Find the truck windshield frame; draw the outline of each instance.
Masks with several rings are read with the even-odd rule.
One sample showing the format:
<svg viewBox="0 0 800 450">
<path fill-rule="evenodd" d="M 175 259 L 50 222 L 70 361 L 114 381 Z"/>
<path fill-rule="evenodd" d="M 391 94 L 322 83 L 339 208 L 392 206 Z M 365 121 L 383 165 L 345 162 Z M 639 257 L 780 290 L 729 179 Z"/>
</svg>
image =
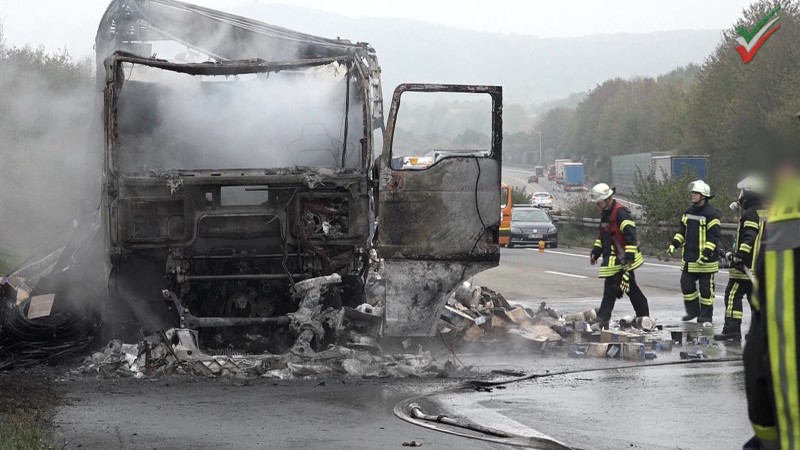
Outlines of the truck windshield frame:
<svg viewBox="0 0 800 450">
<path fill-rule="evenodd" d="M 372 121 L 368 108 L 368 84 L 360 67 L 352 56 L 344 56 L 292 61 L 264 61 L 260 59 L 214 63 L 182 63 L 144 58 L 119 51 L 106 60 L 107 73 L 105 92 L 105 102 L 107 151 L 106 163 L 112 176 L 127 178 L 147 177 L 167 171 L 198 172 L 211 170 L 234 171 L 239 170 L 274 169 L 292 167 L 321 167 L 338 169 L 361 170 L 368 166 Z M 163 84 L 156 80 L 130 80 L 131 69 L 138 65 L 163 70 L 168 74 L 203 76 L 210 80 L 214 77 L 222 81 L 220 86 L 239 76 L 254 75 L 267 78 L 256 89 L 270 86 L 275 81 L 286 83 L 273 77 L 292 77 L 292 71 L 297 71 L 297 77 L 312 83 L 323 85 L 332 93 L 329 98 L 318 99 L 308 94 L 309 102 L 327 102 L 328 111 L 319 112 L 320 120 L 315 123 L 316 115 L 296 131 L 294 141 L 287 134 L 286 142 L 266 142 L 282 148 L 274 150 L 284 154 L 285 162 L 273 164 L 267 153 L 259 155 L 261 160 L 250 165 L 247 158 L 239 158 L 246 163 L 234 162 L 223 146 L 204 163 L 196 166 L 189 164 L 156 164 L 133 167 L 124 163 L 126 147 L 120 140 L 122 123 L 126 112 L 119 102 L 124 97 L 126 84 L 135 82 L 148 89 L 151 83 L 154 90 L 163 89 Z M 325 141 L 323 145 L 316 142 L 308 145 L 309 151 L 318 152 L 325 149 L 329 154 L 324 159 L 314 156 L 296 157 L 288 144 L 306 139 Z M 265 124 L 276 117 L 276 111 L 268 111 L 260 118 Z M 329 110 L 335 112 L 338 120 L 330 120 L 330 126 L 321 123 L 321 119 L 330 116 Z M 224 117 L 224 111 L 209 111 L 210 120 Z M 137 121 L 148 114 L 148 110 L 137 111 L 139 117 L 128 117 L 129 121 Z M 198 85 L 204 84 L 213 88 L 216 81 L 190 80 Z M 152 153 L 159 156 L 175 150 L 155 148 Z M 235 130 L 220 130 L 221 135 L 236 135 Z M 195 148 L 187 146 L 184 151 L 190 154 Z M 261 79 L 241 82 L 259 84 Z M 230 85 L 224 89 L 237 90 L 238 86 Z M 324 76 L 320 76 L 321 71 L 327 71 Z M 136 132 L 137 140 L 142 133 Z M 275 126 L 276 132 L 283 130 Z M 336 102 L 330 101 L 335 96 Z M 298 96 L 306 93 L 298 92 Z M 137 155 L 132 158 L 136 162 Z"/>
</svg>

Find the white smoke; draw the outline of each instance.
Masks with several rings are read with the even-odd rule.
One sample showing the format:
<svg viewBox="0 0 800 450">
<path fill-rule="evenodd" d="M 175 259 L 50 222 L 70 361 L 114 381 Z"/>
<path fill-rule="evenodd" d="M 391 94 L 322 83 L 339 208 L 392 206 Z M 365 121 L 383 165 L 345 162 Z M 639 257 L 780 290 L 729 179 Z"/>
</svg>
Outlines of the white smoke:
<svg viewBox="0 0 800 450">
<path fill-rule="evenodd" d="M 138 65 L 124 69 L 128 80 L 123 84 L 119 102 L 119 144 L 120 166 L 123 172 L 145 173 L 151 169 L 222 169 L 309 166 L 341 167 L 345 117 L 346 67 L 335 64 L 298 71 L 232 76 L 195 76 Z M 346 163 L 347 168 L 359 167 L 360 139 L 363 135 L 363 104 L 356 99 L 357 88 L 351 84 Z"/>
</svg>

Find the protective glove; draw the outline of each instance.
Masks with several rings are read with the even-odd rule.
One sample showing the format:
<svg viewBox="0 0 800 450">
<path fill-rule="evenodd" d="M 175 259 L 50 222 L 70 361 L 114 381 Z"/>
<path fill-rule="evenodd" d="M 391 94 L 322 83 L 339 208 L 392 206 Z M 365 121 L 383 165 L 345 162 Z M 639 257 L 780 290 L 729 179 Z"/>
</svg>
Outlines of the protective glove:
<svg viewBox="0 0 800 450">
<path fill-rule="evenodd" d="M 744 270 L 744 255 L 739 252 L 736 253 L 731 256 L 731 267 L 738 270 L 743 272 Z"/>
<path fill-rule="evenodd" d="M 675 247 L 674 245 L 670 245 L 667 251 L 667 253 L 671 256 L 673 255 L 675 251 Z"/>
<path fill-rule="evenodd" d="M 630 275 L 626 270 L 623 274 L 619 289 L 621 293 L 626 294 L 630 292 Z"/>
<path fill-rule="evenodd" d="M 590 263 L 591 265 L 595 265 L 597 263 L 598 257 L 593 253 L 591 253 L 590 256 Z"/>
</svg>

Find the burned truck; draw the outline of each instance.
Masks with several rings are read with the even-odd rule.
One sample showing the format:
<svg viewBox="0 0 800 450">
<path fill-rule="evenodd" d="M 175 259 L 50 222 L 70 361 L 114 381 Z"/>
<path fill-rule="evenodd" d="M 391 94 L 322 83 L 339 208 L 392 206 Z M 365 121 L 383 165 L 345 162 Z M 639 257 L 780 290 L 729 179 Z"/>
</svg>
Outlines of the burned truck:
<svg viewBox="0 0 800 450">
<path fill-rule="evenodd" d="M 102 91 L 103 168 L 101 219 L 109 270 L 109 293 L 103 319 L 119 332 L 134 330 L 145 333 L 176 326 L 200 330 L 207 339 L 234 339 L 256 328 L 274 341 L 290 340 L 284 329 L 299 303 L 292 289 L 300 281 L 338 273 L 342 281 L 325 296 L 325 306 L 336 309 L 367 304 L 380 307 L 384 336 L 425 336 L 434 334 L 437 318 L 450 293 L 465 279 L 499 263 L 498 240 L 502 126 L 502 94 L 501 87 L 407 83 L 396 87 L 385 119 L 379 66 L 375 52 L 368 44 L 317 37 L 173 0 L 114 0 L 107 9 L 97 33 L 98 89 Z M 457 111 L 440 111 L 433 116 L 439 130 L 472 125 L 475 107 L 480 106 L 480 144 L 440 136 L 426 140 L 413 133 L 423 111 L 431 113 L 441 96 L 457 99 L 446 103 Z"/>
</svg>

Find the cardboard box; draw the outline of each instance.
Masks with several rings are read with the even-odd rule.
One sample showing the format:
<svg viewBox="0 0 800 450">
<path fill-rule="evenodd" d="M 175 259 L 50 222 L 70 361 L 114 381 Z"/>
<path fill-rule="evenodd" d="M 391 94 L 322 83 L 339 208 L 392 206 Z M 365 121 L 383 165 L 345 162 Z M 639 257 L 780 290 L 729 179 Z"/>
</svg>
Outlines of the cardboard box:
<svg viewBox="0 0 800 450">
<path fill-rule="evenodd" d="M 635 343 L 629 342 L 627 343 L 622 343 L 622 356 L 624 359 L 635 360 L 645 360 L 645 348 L 644 344 L 640 343 Z"/>
<path fill-rule="evenodd" d="M 605 343 L 597 343 L 593 342 L 588 345 L 586 353 L 588 356 L 597 357 L 605 357 L 608 350 L 609 344 Z"/>
<path fill-rule="evenodd" d="M 482 337 L 484 333 L 483 329 L 477 325 L 472 325 L 467 328 L 463 335 L 463 340 L 466 342 L 472 342 L 476 341 Z"/>
<path fill-rule="evenodd" d="M 622 331 L 614 330 L 602 330 L 600 336 L 600 343 L 607 343 L 628 342 L 628 333 Z"/>
<path fill-rule="evenodd" d="M 642 334 L 632 333 L 619 330 L 602 330 L 600 336 L 600 343 L 617 343 L 632 342 L 645 343 L 646 336 Z"/>
<path fill-rule="evenodd" d="M 515 308 L 507 311 L 509 316 L 512 321 L 518 324 L 521 324 L 529 321 L 530 318 L 522 305 Z"/>
<path fill-rule="evenodd" d="M 459 331 L 472 326 L 475 325 L 475 319 L 469 315 L 459 310 L 448 305 L 446 305 L 443 310 L 441 316 L 442 319 L 453 326 L 453 328 Z"/>
</svg>

